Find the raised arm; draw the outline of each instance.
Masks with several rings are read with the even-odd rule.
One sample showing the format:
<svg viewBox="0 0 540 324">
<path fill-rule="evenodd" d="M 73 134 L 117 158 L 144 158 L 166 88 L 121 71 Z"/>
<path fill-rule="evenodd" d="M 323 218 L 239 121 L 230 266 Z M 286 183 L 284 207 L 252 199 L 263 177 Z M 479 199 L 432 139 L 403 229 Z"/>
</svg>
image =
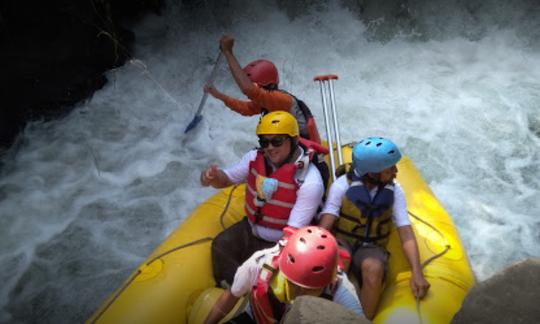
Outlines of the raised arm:
<svg viewBox="0 0 540 324">
<path fill-rule="evenodd" d="M 227 61 L 232 75 L 235 81 L 243 93 L 247 95 L 251 91 L 254 86 L 252 82 L 242 68 L 233 53 L 232 49 L 234 45 L 234 38 L 228 35 L 224 35 L 220 41 L 220 48 L 225 57 Z"/>
</svg>

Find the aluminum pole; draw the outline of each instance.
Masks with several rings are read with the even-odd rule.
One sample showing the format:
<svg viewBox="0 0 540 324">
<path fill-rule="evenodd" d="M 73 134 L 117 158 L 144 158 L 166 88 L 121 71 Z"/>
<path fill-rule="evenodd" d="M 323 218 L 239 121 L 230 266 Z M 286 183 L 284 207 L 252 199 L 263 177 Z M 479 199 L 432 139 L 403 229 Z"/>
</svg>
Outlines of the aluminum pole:
<svg viewBox="0 0 540 324">
<path fill-rule="evenodd" d="M 336 105 L 335 100 L 333 81 L 331 78 L 329 81 L 328 79 L 330 91 L 331 108 L 334 126 L 335 137 L 336 141 L 336 147 L 338 158 L 339 165 L 343 165 L 343 159 L 341 147 L 340 131 Z"/>
</svg>

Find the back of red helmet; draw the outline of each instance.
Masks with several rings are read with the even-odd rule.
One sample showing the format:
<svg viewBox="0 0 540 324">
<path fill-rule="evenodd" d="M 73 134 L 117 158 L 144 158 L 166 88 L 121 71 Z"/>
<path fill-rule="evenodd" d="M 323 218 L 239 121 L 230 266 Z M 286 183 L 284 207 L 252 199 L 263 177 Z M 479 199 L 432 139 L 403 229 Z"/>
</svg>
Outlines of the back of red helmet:
<svg viewBox="0 0 540 324">
<path fill-rule="evenodd" d="M 251 62 L 246 65 L 243 69 L 248 76 L 252 82 L 256 83 L 260 86 L 278 85 L 279 81 L 279 77 L 277 69 L 275 65 L 271 61 L 263 59 L 259 59 Z"/>
<path fill-rule="evenodd" d="M 281 253 L 279 261 L 279 268 L 286 278 L 295 284 L 302 287 L 311 289 L 322 288 L 331 283 L 337 271 L 338 253 L 338 249 L 336 240 L 330 232 L 320 227 L 314 226 L 308 226 L 298 230 L 286 240 L 287 242 Z"/>
</svg>

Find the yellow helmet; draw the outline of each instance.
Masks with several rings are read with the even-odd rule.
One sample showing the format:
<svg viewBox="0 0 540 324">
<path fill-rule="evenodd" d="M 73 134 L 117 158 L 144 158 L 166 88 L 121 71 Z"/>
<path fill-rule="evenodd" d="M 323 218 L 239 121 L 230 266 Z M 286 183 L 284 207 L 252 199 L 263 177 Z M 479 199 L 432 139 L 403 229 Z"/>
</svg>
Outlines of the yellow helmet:
<svg viewBox="0 0 540 324">
<path fill-rule="evenodd" d="M 259 121 L 256 130 L 256 134 L 259 135 L 282 134 L 286 134 L 292 137 L 297 137 L 299 134 L 299 129 L 298 124 L 294 116 L 287 112 L 283 111 L 275 111 L 264 115 Z"/>
</svg>

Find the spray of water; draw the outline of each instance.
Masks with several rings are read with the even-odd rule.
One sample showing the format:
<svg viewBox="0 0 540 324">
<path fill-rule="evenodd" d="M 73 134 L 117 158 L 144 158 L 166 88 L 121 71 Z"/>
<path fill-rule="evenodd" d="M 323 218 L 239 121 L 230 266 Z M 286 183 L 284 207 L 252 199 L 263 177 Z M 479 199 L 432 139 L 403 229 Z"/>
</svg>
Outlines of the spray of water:
<svg viewBox="0 0 540 324">
<path fill-rule="evenodd" d="M 336 94 L 344 142 L 375 134 L 391 138 L 412 158 L 457 225 L 477 277 L 482 280 L 511 262 L 540 254 L 540 120 L 537 113 L 540 102 L 540 56 L 538 52 L 539 19 L 531 19 L 539 11 L 528 10 L 528 1 L 515 2 L 519 6 L 505 10 L 479 2 L 458 3 L 409 1 L 407 7 L 367 0 L 360 9 L 355 1 L 315 2 L 303 8 L 281 1 L 276 4 L 231 1 L 227 7 L 217 4 L 189 10 L 180 5 L 170 5 L 164 17 L 149 17 L 137 29 L 138 44 L 132 63 L 110 72 L 108 85 L 62 120 L 28 125 L 17 148 L 4 157 L 0 188 L 0 321 L 80 322 L 86 319 L 109 293 L 173 230 L 193 208 L 216 191 L 199 186 L 199 171 L 213 162 L 223 166 L 235 161 L 257 143 L 253 134 L 257 118 L 246 118 L 232 112 L 210 97 L 201 124 L 187 135 L 182 134 L 200 101 L 203 83 L 212 66 L 221 33 L 227 31 L 236 37 L 235 53 L 242 63 L 261 57 L 275 61 L 281 73 L 281 87 L 303 98 L 315 113 L 319 125 L 323 125 L 318 88 L 311 77 L 324 73 L 337 73 Z M 225 66 L 220 67 L 215 84 L 221 91 L 241 97 Z"/>
</svg>

